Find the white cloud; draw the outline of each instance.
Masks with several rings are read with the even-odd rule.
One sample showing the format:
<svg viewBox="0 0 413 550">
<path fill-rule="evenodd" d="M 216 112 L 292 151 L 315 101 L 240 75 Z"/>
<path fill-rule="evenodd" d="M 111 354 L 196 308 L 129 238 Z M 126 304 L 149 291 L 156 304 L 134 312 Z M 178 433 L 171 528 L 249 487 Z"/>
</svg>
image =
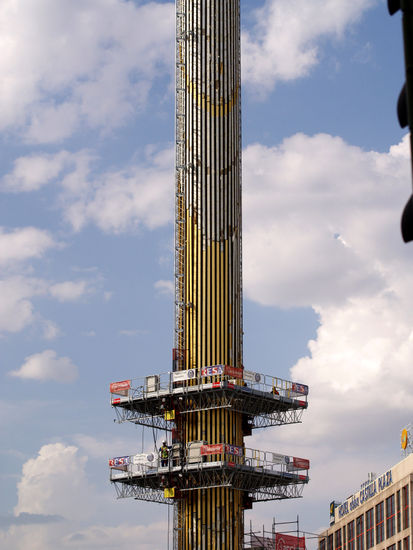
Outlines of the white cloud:
<svg viewBox="0 0 413 550">
<path fill-rule="evenodd" d="M 66 282 L 56 283 L 50 287 L 50 294 L 60 302 L 75 301 L 82 297 L 86 293 L 88 292 L 88 283 L 85 281 L 64 281 Z"/>
<path fill-rule="evenodd" d="M 160 295 L 167 295 L 169 296 L 174 294 L 174 286 L 173 281 L 169 280 L 159 280 L 154 283 L 154 287 Z"/>
<path fill-rule="evenodd" d="M 20 192 L 25 191 L 34 191 L 49 183 L 60 174 L 68 160 L 70 160 L 71 155 L 67 151 L 62 151 L 54 155 L 33 155 L 26 157 L 20 157 L 15 160 L 13 172 L 4 177 L 2 181 L 3 185 L 3 190 Z"/>
<path fill-rule="evenodd" d="M 58 357 L 54 350 L 45 350 L 45 351 L 26 357 L 23 365 L 18 370 L 10 371 L 10 375 L 23 379 L 29 379 L 42 381 L 51 380 L 58 382 L 65 383 L 74 381 L 77 377 L 77 368 L 73 363 L 69 357 Z"/>
<path fill-rule="evenodd" d="M 34 307 L 31 298 L 46 293 L 46 286 L 44 282 L 39 280 L 19 277 L 13 277 L 5 280 L 0 280 L 0 332 L 18 332 L 30 324 L 35 320 Z"/>
<path fill-rule="evenodd" d="M 23 466 L 21 478 L 17 486 L 17 504 L 14 509 L 14 517 L 9 518 L 9 526 L 0 524 L 0 547 L 22 550 L 28 548 L 35 550 L 52 550 L 57 547 L 64 549 L 92 549 L 109 550 L 115 547 L 121 550 L 127 550 L 139 540 L 139 548 L 146 550 L 163 547 L 166 543 L 167 531 L 167 521 L 157 521 L 148 525 L 128 524 L 124 519 L 125 514 L 120 511 L 121 522 L 113 526 L 113 512 L 122 506 L 113 499 L 106 501 L 107 493 L 99 492 L 90 483 L 86 472 L 87 457 L 78 447 L 59 442 L 43 445 L 35 457 L 28 460 Z M 107 458 L 108 445 L 87 436 L 78 436 L 83 445 L 96 459 Z M 102 511 L 111 515 L 108 522 L 102 521 Z M 133 502 L 128 502 L 129 506 L 134 506 Z M 162 507 L 162 512 L 166 512 L 166 507 Z M 114 508 L 107 509 L 112 503 Z"/>
<path fill-rule="evenodd" d="M 43 256 L 46 251 L 53 247 L 58 246 L 49 232 L 32 227 L 19 228 L 7 231 L 0 226 L 0 267 L 5 267 L 15 263 Z"/>
<path fill-rule="evenodd" d="M 18 500 L 14 510 L 16 515 L 23 513 L 51 515 L 60 515 L 67 519 L 82 519 L 90 516 L 90 500 L 88 496 L 89 486 L 86 476 L 85 469 L 87 458 L 79 454 L 77 447 L 65 445 L 61 443 L 54 443 L 42 446 L 36 457 L 28 460 L 23 466 L 22 476 L 18 486 Z"/>
<path fill-rule="evenodd" d="M 94 172 L 92 164 L 97 160 L 88 150 L 71 153 L 62 151 L 54 155 L 40 155 L 17 158 L 12 172 L 3 178 L 3 191 L 34 191 L 47 184 L 59 185 L 58 204 L 63 211 L 65 218 L 77 232 L 88 224 L 93 223 L 106 232 L 119 233 L 144 228 L 155 229 L 173 220 L 173 197 L 171 179 L 174 155 L 172 147 L 161 151 L 149 146 L 144 160 L 123 170 L 100 173 Z M 0 262 L 1 260 L 1 239 L 0 241 Z"/>
<path fill-rule="evenodd" d="M 30 141 L 39 142 L 57 141 L 69 136 L 84 123 L 94 127 L 108 128 L 121 124 L 145 105 L 153 80 L 160 73 L 170 73 L 173 66 L 173 4 L 150 2 L 141 6 L 124 0 L 86 0 L 76 5 L 70 0 L 61 0 L 57 8 L 55 0 L 27 0 L 17 3 L 12 0 L 3 0 L 0 9 L 1 47 L 0 74 L 3 82 L 0 92 L 0 130 L 15 126 L 28 128 L 26 136 Z"/>
<path fill-rule="evenodd" d="M 65 548 L 72 548 L 74 543 L 77 548 L 87 550 L 95 548 L 101 550 L 110 550 L 115 547 L 123 550 L 127 550 L 135 545 L 139 540 L 139 550 L 152 550 L 155 548 L 165 548 L 167 544 L 167 523 L 158 521 L 147 525 L 138 525 L 132 526 L 127 524 L 119 525 L 115 527 L 100 525 L 94 525 L 85 529 L 81 529 L 77 532 L 65 537 L 63 543 Z"/>
<path fill-rule="evenodd" d="M 46 340 L 52 340 L 58 337 L 61 333 L 61 332 L 58 326 L 53 322 L 49 320 L 45 320 L 43 324 L 43 335 Z"/>
<path fill-rule="evenodd" d="M 93 223 L 106 232 L 120 233 L 137 229 L 143 226 L 149 229 L 154 229 L 164 225 L 172 220 L 173 215 L 171 185 L 171 174 L 173 170 L 173 149 L 163 151 L 151 154 L 144 164 L 133 166 L 126 170 L 103 174 L 88 182 L 88 186 L 82 186 L 75 183 L 79 180 L 77 172 L 70 173 L 62 182 L 65 191 L 62 200 L 65 216 L 75 230 L 80 230 L 86 223 Z"/>
<path fill-rule="evenodd" d="M 137 329 L 123 329 L 118 331 L 120 335 L 129 336 L 134 336 L 143 334 L 147 334 L 148 332 L 147 330 Z"/>
<path fill-rule="evenodd" d="M 158 521 L 147 525 L 136 525 L 124 523 L 115 526 L 99 523 L 85 525 L 80 522 L 69 525 L 63 522 L 59 523 L 50 523 L 46 525 L 15 525 L 6 532 L 0 530 L 0 544 L 5 548 L 13 548 L 13 550 L 53 550 L 57 548 L 64 550 L 89 550 L 93 549 L 108 550 L 115 548 L 119 550 L 128 550 L 139 542 L 139 550 L 151 550 L 165 548 L 167 543 L 167 523 Z M 60 498 L 66 498 L 63 493 Z"/>
<path fill-rule="evenodd" d="M 78 151 L 77 153 L 71 153 L 65 150 L 52 154 L 40 153 L 18 158 L 14 161 L 13 171 L 2 178 L 2 192 L 30 192 L 35 191 L 49 184 L 55 183 L 58 178 L 62 179 L 68 173 L 73 175 L 65 178 L 66 185 L 71 186 L 72 190 L 85 187 L 85 181 L 90 170 L 90 165 L 95 159 L 91 153 L 85 150 Z M 76 179 L 72 176 L 76 173 Z"/>
<path fill-rule="evenodd" d="M 412 251 L 402 243 L 399 226 L 400 215 L 411 188 L 408 136 L 387 152 L 366 151 L 349 145 L 341 139 L 325 135 L 307 136 L 299 134 L 287 139 L 279 146 L 271 148 L 255 145 L 247 148 L 244 157 L 245 196 L 244 200 L 245 292 L 248 297 L 264 305 L 283 307 L 313 307 L 320 324 L 315 339 L 309 342 L 309 355 L 298 360 L 291 370 L 292 378 L 310 385 L 309 408 L 304 414 L 303 425 L 287 427 L 271 434 L 254 434 L 254 443 L 261 448 L 273 448 L 310 458 L 312 482 L 306 491 L 307 498 L 319 503 L 344 498 L 362 482 L 368 470 L 383 471 L 398 460 L 399 429 L 413 417 L 413 400 L 410 389 L 413 384 L 412 360 L 413 356 L 413 305 L 411 291 Z"/>
<path fill-rule="evenodd" d="M 340 138 L 322 134 L 311 137 L 298 134 L 285 140 L 280 146 L 271 148 L 258 145 L 248 146 L 244 154 L 244 240 L 246 260 L 244 264 L 245 291 L 247 296 L 263 304 L 287 307 L 337 304 L 358 296 L 372 297 L 385 290 L 392 291 L 395 282 L 404 286 L 401 265 L 411 261 L 402 244 L 399 232 L 399 221 L 401 210 L 409 192 L 409 166 L 405 141 L 387 153 L 367 152 L 347 144 Z"/>
<path fill-rule="evenodd" d="M 321 43 L 327 38 L 339 39 L 348 28 L 359 20 L 367 9 L 376 4 L 375 0 L 366 1 L 362 5 L 348 0 L 266 0 L 265 4 L 254 12 L 255 24 L 252 29 L 243 33 L 242 48 L 242 71 L 245 81 L 259 88 L 260 94 L 272 89 L 277 81 L 286 81 L 305 76 L 319 61 Z"/>
</svg>

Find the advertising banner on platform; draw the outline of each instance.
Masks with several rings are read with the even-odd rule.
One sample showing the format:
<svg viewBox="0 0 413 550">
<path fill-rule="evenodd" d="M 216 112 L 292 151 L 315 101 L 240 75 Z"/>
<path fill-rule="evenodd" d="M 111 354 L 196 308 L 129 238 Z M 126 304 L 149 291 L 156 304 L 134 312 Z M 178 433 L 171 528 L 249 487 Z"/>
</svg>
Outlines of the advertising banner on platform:
<svg viewBox="0 0 413 550">
<path fill-rule="evenodd" d="M 125 456 L 121 457 L 116 457 L 109 459 L 109 466 L 112 468 L 117 468 L 121 467 L 126 466 L 128 465 L 130 461 L 130 457 L 128 456 Z"/>
<path fill-rule="evenodd" d="M 248 381 L 254 383 L 259 383 L 261 380 L 261 374 L 251 371 L 243 369 L 243 377 L 245 381 Z"/>
<path fill-rule="evenodd" d="M 214 365 L 214 366 L 210 366 L 201 368 L 201 377 L 212 376 L 220 375 L 224 374 L 225 365 Z"/>
<path fill-rule="evenodd" d="M 110 384 L 110 393 L 116 394 L 119 395 L 126 396 L 128 395 L 128 391 L 131 387 L 131 380 L 126 380 L 122 381 L 113 383 Z"/>
<path fill-rule="evenodd" d="M 206 455 L 219 454 L 223 453 L 224 445 L 222 444 L 209 444 L 205 445 L 202 445 L 201 448 L 200 454 L 202 455 Z"/>
<path fill-rule="evenodd" d="M 223 454 L 221 453 L 229 454 L 235 456 L 242 456 L 243 452 L 243 448 L 238 446 L 226 444 L 207 444 L 201 446 L 200 454 L 202 455 Z"/>
<path fill-rule="evenodd" d="M 303 384 L 295 383 L 293 381 L 291 391 L 299 395 L 307 395 L 308 393 L 308 386 Z"/>
<path fill-rule="evenodd" d="M 196 369 L 187 369 L 189 370 L 180 371 L 176 371 L 172 373 L 172 380 L 173 382 L 184 381 L 196 378 Z"/>
<path fill-rule="evenodd" d="M 272 460 L 274 463 L 281 464 L 288 464 L 290 460 L 289 456 L 281 454 L 276 453 L 272 453 Z"/>
<path fill-rule="evenodd" d="M 275 538 L 275 550 L 305 550 L 305 537 L 300 537 L 289 535 L 284 534 L 276 533 Z"/>
<path fill-rule="evenodd" d="M 298 469 L 307 469 L 307 471 L 310 467 L 310 463 L 308 459 L 293 457 L 293 467 L 297 468 Z"/>
<path fill-rule="evenodd" d="M 243 379 L 243 368 L 241 367 L 237 367 L 226 365 L 225 366 L 225 374 L 233 378 Z"/>
<path fill-rule="evenodd" d="M 238 446 L 230 445 L 226 444 L 228 445 L 225 445 L 225 453 L 228 454 L 236 456 L 242 456 L 243 452 L 243 448 Z"/>
</svg>

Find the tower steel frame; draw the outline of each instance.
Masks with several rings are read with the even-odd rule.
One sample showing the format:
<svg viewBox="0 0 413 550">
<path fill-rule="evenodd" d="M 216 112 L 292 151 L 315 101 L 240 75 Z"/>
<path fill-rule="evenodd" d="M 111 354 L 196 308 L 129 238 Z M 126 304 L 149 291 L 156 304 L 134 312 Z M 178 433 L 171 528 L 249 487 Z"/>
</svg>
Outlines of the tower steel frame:
<svg viewBox="0 0 413 550">
<path fill-rule="evenodd" d="M 119 422 L 128 422 L 170 432 L 171 445 L 168 466 L 137 455 L 110 459 L 111 478 L 119 498 L 131 497 L 138 500 L 174 504 L 173 535 L 173 550 L 242 550 L 244 534 L 244 510 L 250 508 L 253 502 L 301 497 L 303 487 L 309 480 L 308 473 L 309 463 L 305 459 L 245 449 L 244 439 L 253 429 L 299 422 L 307 405 L 308 387 L 290 382 L 257 383 L 243 367 L 242 251 L 240 0 L 176 0 L 175 141 L 175 234 L 174 257 L 175 316 L 173 362 L 164 386 L 161 375 L 154 375 L 144 384 L 133 386 L 131 380 L 117 383 L 111 401 Z"/>
</svg>

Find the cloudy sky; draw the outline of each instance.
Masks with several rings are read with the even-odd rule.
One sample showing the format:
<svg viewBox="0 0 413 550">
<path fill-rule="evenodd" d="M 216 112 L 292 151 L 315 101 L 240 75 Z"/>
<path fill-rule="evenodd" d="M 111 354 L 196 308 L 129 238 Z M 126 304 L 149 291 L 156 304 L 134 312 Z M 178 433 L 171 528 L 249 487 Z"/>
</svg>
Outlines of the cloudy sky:
<svg viewBox="0 0 413 550">
<path fill-rule="evenodd" d="M 170 370 L 173 335 L 173 134 L 174 6 L 169 1 L 101 0 L 2 0 L 0 7 L 0 194 L 0 403 L 1 449 L 0 549 L 67 550 L 166 548 L 167 507 L 116 499 L 108 481 L 107 458 L 152 449 L 151 435 L 135 427 L 114 425 L 108 390 L 109 382 Z M 413 247 L 401 243 L 399 217 L 411 190 L 408 142 L 396 119 L 395 104 L 404 78 L 400 16 L 388 17 L 385 0 L 242 0 L 245 367 L 310 385 L 310 406 L 304 424 L 257 432 L 246 445 L 311 458 L 311 481 L 302 500 L 259 505 L 246 516 L 256 524 L 293 520 L 299 514 L 302 528 L 313 533 L 328 524 L 328 502 L 345 498 L 373 471 L 380 473 L 400 459 L 399 432 L 412 419 L 413 297 L 411 290 Z"/>
</svg>

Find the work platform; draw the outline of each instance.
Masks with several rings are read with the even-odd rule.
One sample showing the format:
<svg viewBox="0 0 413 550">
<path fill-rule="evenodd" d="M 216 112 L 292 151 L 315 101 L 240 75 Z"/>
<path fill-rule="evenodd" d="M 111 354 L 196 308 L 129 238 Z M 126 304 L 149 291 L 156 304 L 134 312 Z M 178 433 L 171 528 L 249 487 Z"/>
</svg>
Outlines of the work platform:
<svg viewBox="0 0 413 550">
<path fill-rule="evenodd" d="M 143 455 L 117 457 L 109 461 L 111 469 L 110 479 L 115 485 L 118 498 L 132 497 L 136 499 L 169 504 L 185 496 L 190 491 L 221 487 L 228 487 L 243 491 L 252 502 L 301 497 L 303 487 L 309 481 L 308 472 L 310 462 L 306 459 L 223 444 L 209 445 L 202 442 L 191 442 L 181 455 L 172 453 L 168 463 L 163 465 L 160 459 L 149 454 L 142 462 Z"/>
<path fill-rule="evenodd" d="M 169 372 L 140 379 L 128 380 L 111 384 L 111 404 L 115 408 L 118 421 L 123 423 L 127 421 L 164 430 L 173 430 L 175 415 L 190 414 L 197 411 L 224 408 L 246 415 L 250 420 L 249 427 L 260 428 L 301 422 L 302 413 L 307 407 L 308 386 L 262 374 L 224 365 L 215 365 L 198 369 Z"/>
</svg>

